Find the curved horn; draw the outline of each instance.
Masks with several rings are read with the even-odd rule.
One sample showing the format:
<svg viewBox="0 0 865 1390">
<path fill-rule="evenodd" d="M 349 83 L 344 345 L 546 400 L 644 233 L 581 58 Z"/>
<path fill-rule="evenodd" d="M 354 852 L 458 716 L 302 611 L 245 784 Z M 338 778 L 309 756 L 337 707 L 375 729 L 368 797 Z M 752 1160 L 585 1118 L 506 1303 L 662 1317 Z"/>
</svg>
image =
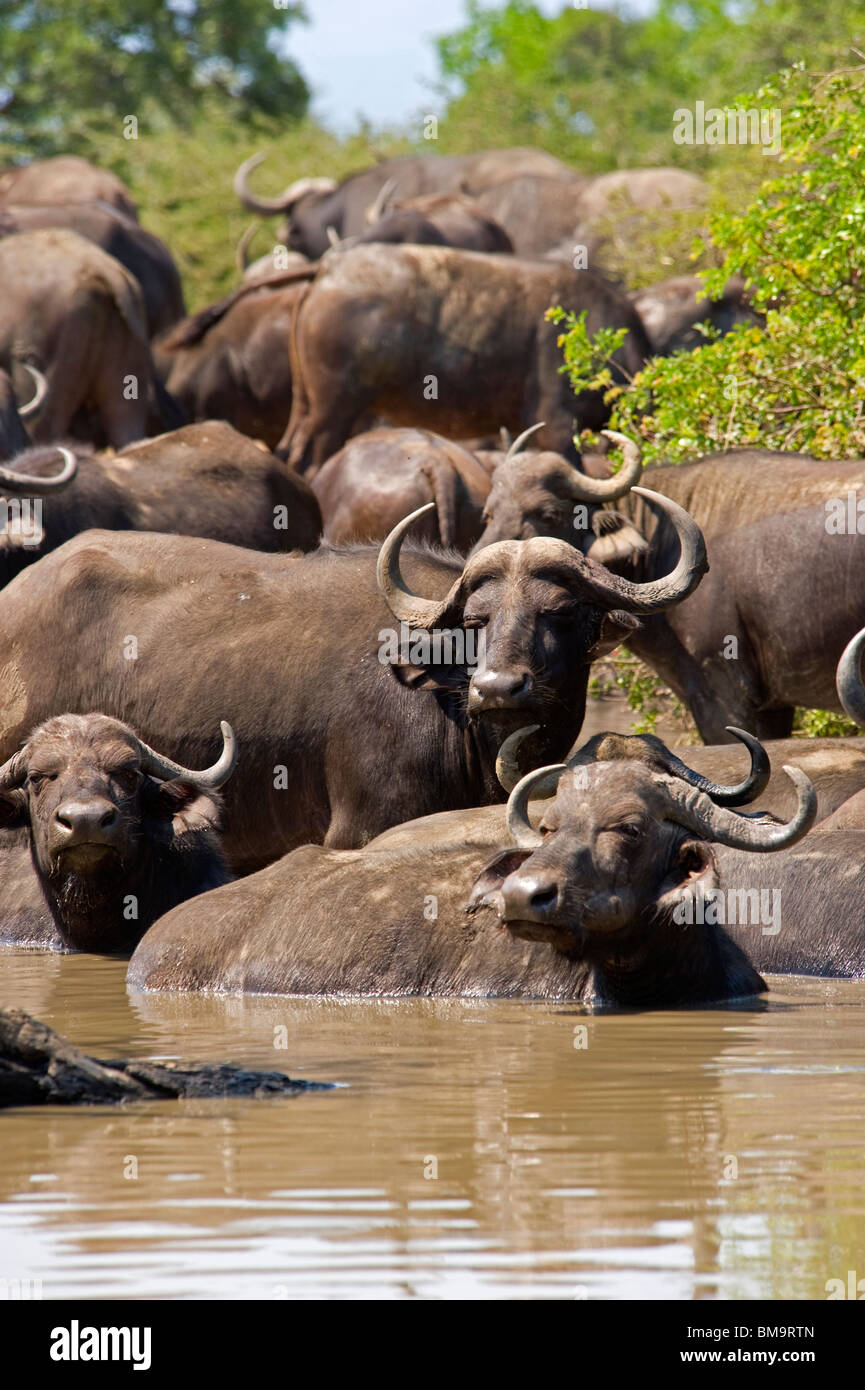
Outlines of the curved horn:
<svg viewBox="0 0 865 1390">
<path fill-rule="evenodd" d="M 576 470 L 572 485 L 572 492 L 575 499 L 584 502 L 600 502 L 616 500 L 624 497 L 640 479 L 642 472 L 642 452 L 640 446 L 633 440 L 615 431 L 603 430 L 602 435 L 621 448 L 624 456 L 622 468 L 612 477 L 607 479 L 594 479 Z"/>
<path fill-rule="evenodd" d="M 260 223 L 255 223 L 247 227 L 238 241 L 235 253 L 235 260 L 238 271 L 242 274 L 248 269 L 249 263 L 247 251 L 259 228 Z"/>
<path fill-rule="evenodd" d="M 508 831 L 518 848 L 532 850 L 538 848 L 544 838 L 530 824 L 527 810 L 530 792 L 541 779 L 554 778 L 554 787 L 562 774 L 568 770 L 566 764 L 556 764 L 534 770 L 521 779 L 510 793 L 507 805 L 506 817 Z"/>
<path fill-rule="evenodd" d="M 521 779 L 521 775 L 516 758 L 516 750 L 526 738 L 538 729 L 540 725 L 534 724 L 522 728 L 509 735 L 502 744 L 496 759 L 495 769 L 498 780 L 505 791 L 510 793 Z"/>
<path fill-rule="evenodd" d="M 538 431 L 545 427 L 545 422 L 539 422 L 525 430 L 512 442 L 508 449 L 505 461 L 509 461 L 517 454 L 521 452 L 526 441 Z"/>
<path fill-rule="evenodd" d="M 386 180 L 379 191 L 374 201 L 367 209 L 365 215 L 365 221 L 368 226 L 374 225 L 383 215 L 388 202 L 398 186 L 395 178 L 391 177 Z"/>
<path fill-rule="evenodd" d="M 285 195 L 272 199 L 254 195 L 248 188 L 247 181 L 248 175 L 266 159 L 266 153 L 258 153 L 251 156 L 241 164 L 234 175 L 233 190 L 243 205 L 249 210 L 265 216 L 286 211 Z"/>
<path fill-rule="evenodd" d="M 702 791 L 684 788 L 679 780 L 661 778 L 672 804 L 672 820 L 716 842 L 729 847 L 757 852 L 774 852 L 787 848 L 803 837 L 815 822 L 817 808 L 816 792 L 809 778 L 797 767 L 784 765 L 783 769 L 793 782 L 798 796 L 797 810 L 790 822 L 778 824 L 762 816 L 742 816 L 724 807 L 716 805 Z"/>
<path fill-rule="evenodd" d="M 21 364 L 34 380 L 36 387 L 36 392 L 29 402 L 18 406 L 18 413 L 21 419 L 26 419 L 33 415 L 40 407 L 48 390 L 48 384 L 44 375 L 36 368 L 26 362 Z"/>
<path fill-rule="evenodd" d="M 286 188 L 278 198 L 272 199 L 256 196 L 248 189 L 247 180 L 249 173 L 267 157 L 261 153 L 252 156 L 239 167 L 234 177 L 233 186 L 236 194 L 245 207 L 258 214 L 264 216 L 289 212 L 294 203 L 309 192 L 324 193 L 332 191 L 338 186 L 333 179 L 321 177 L 316 178 L 304 177 L 296 180 Z"/>
<path fill-rule="evenodd" d="M 206 769 L 199 771 L 189 769 L 161 755 L 142 740 L 138 739 L 142 760 L 142 770 L 154 776 L 166 779 L 181 779 L 203 789 L 214 790 L 222 786 L 231 776 L 237 761 L 237 743 L 232 727 L 224 720 L 220 724 L 223 741 L 223 749 L 216 763 Z"/>
<path fill-rule="evenodd" d="M 400 570 L 400 553 L 402 542 L 406 533 L 416 520 L 435 509 L 435 503 L 430 501 L 400 521 L 382 543 L 379 554 L 376 574 L 378 589 L 395 618 L 413 627 L 429 629 L 435 626 L 449 606 L 461 582 L 461 576 L 443 600 L 429 600 L 416 595 L 407 587 Z"/>
<path fill-rule="evenodd" d="M 647 615 L 664 609 L 680 601 L 692 592 L 708 569 L 705 544 L 701 531 L 691 516 L 674 501 L 648 489 L 635 486 L 633 492 L 650 500 L 668 516 L 678 535 L 681 551 L 678 563 L 670 574 L 662 578 L 643 583 L 636 583 L 613 574 L 598 563 L 592 566 L 599 576 L 592 579 L 593 588 L 612 608 L 620 608 L 631 613 Z"/>
<path fill-rule="evenodd" d="M 326 228 L 326 236 L 331 247 L 338 246 L 342 240 L 336 230 L 332 225 L 328 224 Z"/>
<path fill-rule="evenodd" d="M 77 474 L 77 459 L 70 449 L 58 446 L 57 451 L 63 460 L 63 467 L 59 473 L 46 477 L 19 472 L 0 466 L 0 484 L 14 491 L 26 490 L 39 495 L 51 493 L 63 489 Z"/>
<path fill-rule="evenodd" d="M 0 769 L 0 789 L 5 790 L 21 787 L 27 778 L 29 753 L 27 744 L 9 758 Z"/>
<path fill-rule="evenodd" d="M 747 775 L 738 785 L 728 786 L 716 784 L 689 767 L 665 747 L 667 769 L 705 794 L 717 805 L 731 807 L 746 804 L 757 798 L 765 789 L 770 779 L 771 769 L 769 758 L 762 744 L 746 731 L 728 725 L 726 730 L 746 745 L 751 756 L 751 766 Z"/>
<path fill-rule="evenodd" d="M 865 687 L 862 680 L 861 669 L 861 656 L 865 638 L 865 627 L 846 645 L 839 662 L 836 673 L 836 688 L 839 700 L 846 715 L 860 726 L 865 728 Z"/>
</svg>

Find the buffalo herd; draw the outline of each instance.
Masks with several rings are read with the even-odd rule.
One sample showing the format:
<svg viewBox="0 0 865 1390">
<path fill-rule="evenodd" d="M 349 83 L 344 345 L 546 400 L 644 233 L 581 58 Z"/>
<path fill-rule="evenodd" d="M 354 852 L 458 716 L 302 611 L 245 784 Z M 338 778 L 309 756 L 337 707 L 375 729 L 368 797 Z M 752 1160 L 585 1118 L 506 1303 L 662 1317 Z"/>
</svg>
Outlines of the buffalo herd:
<svg viewBox="0 0 865 1390">
<path fill-rule="evenodd" d="M 700 222 L 707 189 L 695 175 L 645 168 L 587 179 L 541 150 L 388 159 L 341 181 L 308 176 L 267 197 L 276 160 L 253 154 L 236 173 L 235 194 L 259 218 L 279 218 L 274 249 L 249 266 L 244 236 L 239 284 L 221 301 L 187 317 L 180 275 L 167 245 L 140 225 L 135 199 L 117 176 L 70 155 L 0 171 L 0 698 L 0 942 L 10 946 L 131 956 L 127 982 L 137 990 L 333 995 L 501 996 L 578 1002 L 588 1008 L 685 1006 L 760 996 L 765 972 L 854 977 L 865 975 L 865 738 L 792 737 L 796 707 L 841 711 L 865 729 L 865 521 L 858 523 L 865 464 L 747 448 L 644 471 L 640 442 L 610 430 L 606 389 L 571 391 L 550 308 L 585 316 L 587 330 L 626 329 L 609 381 L 625 385 L 652 355 L 686 351 L 741 322 L 760 323 L 741 281 L 713 302 L 686 276 L 631 292 L 604 270 L 612 225 L 624 236 L 661 211 Z M 652 735 L 582 734 L 592 664 L 626 643 L 685 703 L 705 745 L 672 749 Z M 580 430 L 602 431 L 600 452 L 581 451 Z"/>
</svg>

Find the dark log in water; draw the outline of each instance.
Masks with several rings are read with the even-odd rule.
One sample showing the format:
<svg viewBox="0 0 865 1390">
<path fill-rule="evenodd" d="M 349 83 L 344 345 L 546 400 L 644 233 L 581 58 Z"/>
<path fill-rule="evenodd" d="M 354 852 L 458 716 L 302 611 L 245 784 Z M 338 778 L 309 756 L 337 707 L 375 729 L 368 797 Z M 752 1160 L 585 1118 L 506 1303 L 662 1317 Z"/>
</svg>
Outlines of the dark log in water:
<svg viewBox="0 0 865 1390">
<path fill-rule="evenodd" d="M 104 1060 L 88 1057 L 61 1035 L 23 1011 L 0 1009 L 0 1107 L 42 1104 L 116 1103 L 129 1100 L 198 1097 L 269 1097 L 330 1088 L 329 1084 L 296 1080 L 280 1072 L 253 1071 L 228 1065 L 206 1064 L 186 1067 L 170 1062 Z"/>
</svg>

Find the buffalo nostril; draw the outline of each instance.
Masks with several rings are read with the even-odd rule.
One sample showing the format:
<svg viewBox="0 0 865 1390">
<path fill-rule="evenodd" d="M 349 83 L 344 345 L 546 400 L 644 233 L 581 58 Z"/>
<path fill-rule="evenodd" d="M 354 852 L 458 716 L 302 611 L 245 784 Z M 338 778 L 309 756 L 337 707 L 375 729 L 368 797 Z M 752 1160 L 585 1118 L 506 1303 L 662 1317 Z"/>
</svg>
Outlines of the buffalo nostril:
<svg viewBox="0 0 865 1390">
<path fill-rule="evenodd" d="M 529 905 L 532 910 L 539 911 L 545 911 L 555 906 L 558 897 L 558 893 L 555 886 L 548 886 L 546 887 L 537 889 L 529 898 Z"/>
<path fill-rule="evenodd" d="M 506 880 L 502 887 L 502 896 L 505 920 L 517 921 L 522 920 L 532 920 L 543 921 L 556 909 L 559 897 L 557 885 L 549 880 L 532 873 L 523 875 L 518 872 Z"/>
<path fill-rule="evenodd" d="M 102 816 L 99 822 L 100 827 L 107 827 L 113 825 L 116 821 L 118 817 L 116 808 L 110 806 Z"/>
</svg>

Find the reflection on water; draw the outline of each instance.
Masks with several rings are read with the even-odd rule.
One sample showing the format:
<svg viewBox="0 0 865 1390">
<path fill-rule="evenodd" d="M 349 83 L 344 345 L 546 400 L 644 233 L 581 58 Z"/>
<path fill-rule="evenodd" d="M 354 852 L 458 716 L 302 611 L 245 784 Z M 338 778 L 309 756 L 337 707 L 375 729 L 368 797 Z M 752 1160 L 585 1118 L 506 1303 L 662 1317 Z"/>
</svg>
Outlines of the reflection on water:
<svg viewBox="0 0 865 1390">
<path fill-rule="evenodd" d="M 123 962 L 7 951 L 0 953 L 0 1002 L 24 1007 L 97 1055 L 181 1056 L 187 1060 L 228 1060 L 347 1084 L 338 1090 L 285 1100 L 141 1103 L 127 1108 L 0 1111 L 0 1279 L 42 1279 L 44 1297 L 294 1298 L 299 1297 L 824 1298 L 826 1279 L 865 1272 L 865 1105 L 865 983 L 776 980 L 770 999 L 747 1009 L 589 1016 L 572 1007 L 521 1002 L 246 1000 L 125 995 Z"/>
</svg>

